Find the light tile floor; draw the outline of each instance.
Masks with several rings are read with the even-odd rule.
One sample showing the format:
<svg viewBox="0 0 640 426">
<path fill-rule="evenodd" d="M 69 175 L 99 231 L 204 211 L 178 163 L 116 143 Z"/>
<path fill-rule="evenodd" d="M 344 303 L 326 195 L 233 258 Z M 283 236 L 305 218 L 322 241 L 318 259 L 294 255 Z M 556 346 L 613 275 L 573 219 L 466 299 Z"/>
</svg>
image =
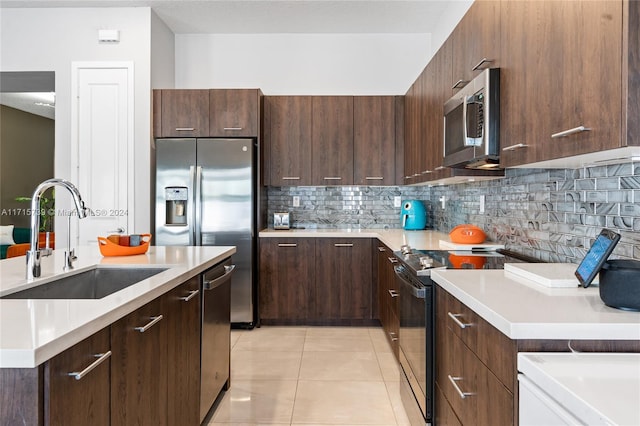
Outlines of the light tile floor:
<svg viewBox="0 0 640 426">
<path fill-rule="evenodd" d="M 381 328 L 341 327 L 263 327 L 252 330 L 233 330 L 231 337 L 231 387 L 220 400 L 208 425 L 260 425 L 267 424 L 300 425 L 409 425 L 399 394 L 399 369 Z"/>
</svg>

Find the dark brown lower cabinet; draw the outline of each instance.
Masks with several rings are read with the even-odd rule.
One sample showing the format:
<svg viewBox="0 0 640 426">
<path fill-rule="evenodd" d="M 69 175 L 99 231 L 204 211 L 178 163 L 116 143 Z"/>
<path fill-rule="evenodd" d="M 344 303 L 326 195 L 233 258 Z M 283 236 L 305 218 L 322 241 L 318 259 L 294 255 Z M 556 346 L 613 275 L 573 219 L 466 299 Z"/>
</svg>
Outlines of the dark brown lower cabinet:
<svg viewBox="0 0 640 426">
<path fill-rule="evenodd" d="M 269 238 L 260 238 L 260 272 L 259 295 L 260 321 L 265 324 L 336 325 L 370 325 L 376 323 L 373 310 L 374 287 L 372 270 L 371 239 L 367 238 L 336 239 L 330 238 Z"/>
<path fill-rule="evenodd" d="M 314 263 L 315 249 L 315 240 L 306 238 L 261 238 L 260 243 L 260 262 L 259 307 L 261 321 L 266 324 L 276 322 L 296 324 L 304 324 L 309 316 L 309 310 L 310 296 L 315 285 L 315 267 Z"/>
<path fill-rule="evenodd" d="M 372 277 L 371 240 L 358 238 L 350 239 L 318 238 L 316 242 L 316 253 L 315 257 L 316 267 L 316 280 L 315 291 L 312 295 L 315 309 L 311 311 L 312 319 L 316 321 L 353 320 L 373 320 L 372 303 Z"/>
<path fill-rule="evenodd" d="M 109 353 L 110 348 L 109 327 L 85 339 L 36 368 L 0 369 L 0 425 L 52 425 L 69 426 L 110 425 L 110 369 L 111 357 Z M 89 372 L 88 366 L 95 366 Z"/>
<path fill-rule="evenodd" d="M 129 425 L 167 425 L 171 426 L 200 425 L 200 274 L 150 302 L 35 368 L 0 369 L 0 426 L 22 424 L 39 426 L 48 425 L 72 426 Z"/>
<path fill-rule="evenodd" d="M 44 384 L 46 397 L 45 401 L 45 424 L 65 426 L 72 425 L 110 425 L 110 403 L 109 399 L 110 377 L 110 348 L 109 329 L 104 329 L 70 348 L 48 361 L 45 366 Z M 85 372 L 92 364 L 96 367 Z"/>
<path fill-rule="evenodd" d="M 167 425 L 167 321 L 161 298 L 157 298 L 111 325 L 111 344 L 113 355 L 111 377 L 111 415 L 112 425 Z M 173 369 L 181 366 L 172 366 Z"/>
<path fill-rule="evenodd" d="M 377 254 L 378 288 L 378 313 L 379 319 L 391 348 L 397 359 L 399 355 L 398 337 L 399 331 L 398 296 L 398 289 L 396 285 L 394 266 L 397 262 L 391 249 L 382 243 L 378 241 L 376 247 Z"/>
<path fill-rule="evenodd" d="M 569 352 L 568 340 L 514 340 L 507 337 L 467 306 L 440 287 L 436 286 L 436 396 L 435 405 L 436 424 L 458 424 L 479 426 L 488 425 L 518 425 L 518 389 L 516 360 L 518 352 Z M 593 352 L 640 352 L 640 341 L 600 341 L 572 340 L 571 345 L 576 351 Z"/>
<path fill-rule="evenodd" d="M 196 276 L 163 296 L 167 321 L 167 387 L 168 391 L 167 412 L 168 425 L 195 425 L 199 424 L 200 408 L 200 329 L 200 277 Z"/>
</svg>

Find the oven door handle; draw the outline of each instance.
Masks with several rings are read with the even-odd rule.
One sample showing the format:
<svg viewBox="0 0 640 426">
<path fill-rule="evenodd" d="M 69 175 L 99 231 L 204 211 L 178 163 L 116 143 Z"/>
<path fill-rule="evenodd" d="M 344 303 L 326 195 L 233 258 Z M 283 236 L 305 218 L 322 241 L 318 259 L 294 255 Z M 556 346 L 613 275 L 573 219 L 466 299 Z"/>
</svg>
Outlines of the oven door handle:
<svg viewBox="0 0 640 426">
<path fill-rule="evenodd" d="M 394 271 L 396 275 L 400 280 L 405 288 L 409 291 L 412 296 L 419 299 L 425 299 L 426 293 L 424 288 L 418 288 L 414 285 L 412 283 L 413 280 L 408 276 L 403 268 L 399 266 L 395 266 Z"/>
</svg>

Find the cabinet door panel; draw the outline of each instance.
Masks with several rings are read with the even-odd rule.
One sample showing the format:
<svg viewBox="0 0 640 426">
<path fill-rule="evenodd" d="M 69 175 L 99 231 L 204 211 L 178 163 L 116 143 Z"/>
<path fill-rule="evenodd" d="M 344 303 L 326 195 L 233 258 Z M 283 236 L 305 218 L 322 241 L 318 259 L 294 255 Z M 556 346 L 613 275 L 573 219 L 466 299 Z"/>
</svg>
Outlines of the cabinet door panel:
<svg viewBox="0 0 640 426">
<path fill-rule="evenodd" d="M 550 60 L 544 87 L 549 90 L 551 133 L 544 136 L 542 149 L 538 151 L 540 160 L 563 157 L 619 147 L 621 139 L 621 101 L 622 97 L 621 78 L 622 37 L 620 31 L 622 27 L 622 1 L 591 1 L 587 2 L 541 2 L 553 10 L 546 15 L 555 17 L 555 23 L 550 40 L 554 45 L 550 46 L 553 56 Z M 551 135 L 579 127 L 583 126 L 591 130 L 553 139 Z"/>
<path fill-rule="evenodd" d="M 167 326 L 167 358 L 168 372 L 167 382 L 168 398 L 167 413 L 169 425 L 188 424 L 199 424 L 200 375 L 200 277 L 196 276 L 163 296 L 165 307 Z"/>
<path fill-rule="evenodd" d="M 93 335 L 61 353 L 47 362 L 45 369 L 45 394 L 49 394 L 45 408 L 45 423 L 49 425 L 80 426 L 89 425 L 110 425 L 110 403 L 109 399 L 110 379 L 110 358 L 105 355 L 110 349 L 109 329 L 107 328 Z M 78 373 L 101 359 L 105 360 L 78 380 L 73 376 L 69 376 L 71 372 Z"/>
<path fill-rule="evenodd" d="M 289 321 L 305 322 L 309 316 L 309 306 L 311 294 L 315 283 L 314 270 L 315 240 L 311 239 L 299 238 L 288 239 L 272 238 L 261 238 L 260 243 L 260 320 Z"/>
<path fill-rule="evenodd" d="M 274 96 L 266 98 L 265 102 L 268 109 L 269 122 L 264 124 L 267 128 L 267 141 L 270 159 L 270 184 L 276 186 L 312 185 L 311 168 L 312 151 L 311 147 L 312 101 L 310 96 Z"/>
<path fill-rule="evenodd" d="M 476 0 L 472 5 L 450 36 L 453 46 L 454 53 L 452 59 L 452 66 L 453 72 L 449 87 L 460 80 L 469 81 L 485 68 L 497 68 L 501 67 L 500 56 L 500 47 L 501 43 L 500 32 L 500 10 L 501 2 L 494 0 Z"/>
<path fill-rule="evenodd" d="M 393 185 L 395 181 L 395 128 L 395 100 L 393 96 L 356 96 L 354 100 L 354 115 L 353 119 L 354 135 L 354 183 L 358 185 Z"/>
<path fill-rule="evenodd" d="M 210 92 L 210 114 L 209 118 L 210 136 L 217 137 L 258 137 L 259 93 L 257 89 L 212 89 Z"/>
<path fill-rule="evenodd" d="M 371 239 L 339 239 L 319 238 L 316 243 L 316 278 L 315 293 L 312 298 L 315 302 L 314 320 L 359 320 L 372 318 L 371 301 Z"/>
<path fill-rule="evenodd" d="M 161 137 L 202 137 L 209 136 L 209 90 L 161 90 Z"/>
<path fill-rule="evenodd" d="M 353 97 L 347 96 L 313 96 L 312 101 L 313 120 L 312 125 L 312 184 L 317 185 L 349 185 L 353 183 Z"/>
<path fill-rule="evenodd" d="M 111 325 L 111 345 L 113 354 L 111 364 L 111 425 L 147 424 L 160 425 L 167 425 L 167 407 L 166 320 L 161 320 L 142 332 L 135 329 L 149 325 L 152 320 L 162 314 L 162 305 L 160 299 L 156 299 Z"/>
</svg>

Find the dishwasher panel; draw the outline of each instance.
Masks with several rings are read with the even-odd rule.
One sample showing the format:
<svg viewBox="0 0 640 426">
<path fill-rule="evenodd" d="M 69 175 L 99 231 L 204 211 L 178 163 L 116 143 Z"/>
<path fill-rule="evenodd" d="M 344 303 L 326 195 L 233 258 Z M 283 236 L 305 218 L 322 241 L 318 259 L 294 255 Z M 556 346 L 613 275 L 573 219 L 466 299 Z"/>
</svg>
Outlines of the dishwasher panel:
<svg viewBox="0 0 640 426">
<path fill-rule="evenodd" d="M 203 421 L 222 389 L 228 389 L 230 374 L 230 311 L 231 277 L 235 267 L 230 258 L 205 272 L 202 276 L 201 290 L 202 298 L 202 306 L 201 363 L 200 421 Z"/>
</svg>

